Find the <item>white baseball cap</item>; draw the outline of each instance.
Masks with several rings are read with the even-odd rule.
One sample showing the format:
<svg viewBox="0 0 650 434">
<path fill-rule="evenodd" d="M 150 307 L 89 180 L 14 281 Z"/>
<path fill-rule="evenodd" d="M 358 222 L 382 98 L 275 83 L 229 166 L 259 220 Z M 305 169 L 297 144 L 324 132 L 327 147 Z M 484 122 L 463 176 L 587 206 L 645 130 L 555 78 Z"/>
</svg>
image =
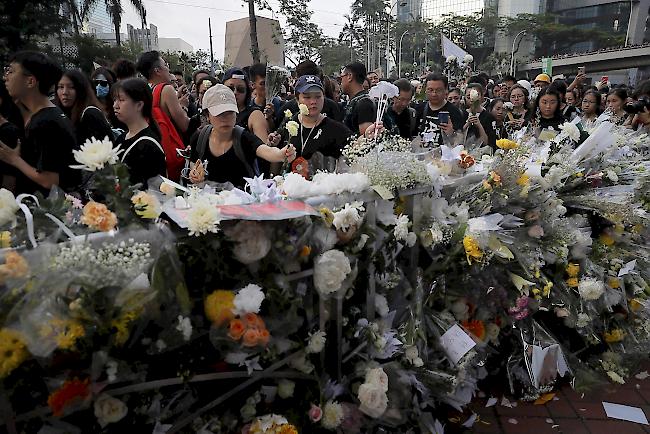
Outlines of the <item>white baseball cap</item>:
<svg viewBox="0 0 650 434">
<path fill-rule="evenodd" d="M 239 113 L 235 96 L 232 90 L 226 86 L 221 84 L 217 84 L 212 86 L 204 93 L 201 104 L 203 109 L 207 109 L 212 116 L 217 116 L 225 112 L 230 111 L 237 113 Z"/>
</svg>

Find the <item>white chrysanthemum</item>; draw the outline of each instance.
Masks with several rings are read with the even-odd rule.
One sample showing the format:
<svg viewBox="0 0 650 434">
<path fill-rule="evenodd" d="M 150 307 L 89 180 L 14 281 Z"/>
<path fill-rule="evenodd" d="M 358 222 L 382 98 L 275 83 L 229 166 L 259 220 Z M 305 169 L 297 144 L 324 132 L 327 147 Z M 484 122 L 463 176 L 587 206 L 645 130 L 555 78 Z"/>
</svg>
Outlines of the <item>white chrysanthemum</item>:
<svg viewBox="0 0 650 434">
<path fill-rule="evenodd" d="M 4 188 L 0 188 L 0 226 L 10 222 L 14 220 L 15 214 L 19 208 L 14 195 L 12 192 Z"/>
<path fill-rule="evenodd" d="M 579 328 L 583 328 L 590 324 L 591 322 L 590 316 L 584 313 L 578 313 L 576 323 L 576 327 Z"/>
<path fill-rule="evenodd" d="M 117 163 L 119 155 L 122 152 L 119 146 L 114 149 L 112 143 L 107 136 L 102 140 L 98 140 L 94 138 L 89 139 L 81 146 L 80 150 L 73 150 L 75 160 L 81 164 L 69 166 L 72 168 L 93 172 L 104 168 L 106 164 L 113 164 Z"/>
<path fill-rule="evenodd" d="M 451 55 L 447 57 L 446 60 L 447 63 L 452 63 L 456 61 L 457 59 L 458 58 L 454 55 Z"/>
<path fill-rule="evenodd" d="M 347 203 L 344 208 L 334 214 L 333 224 L 337 230 L 347 231 L 350 227 L 358 227 L 363 220 L 360 214 L 364 209 L 362 202 L 355 202 L 351 204 Z"/>
<path fill-rule="evenodd" d="M 290 121 L 286 123 L 286 128 L 289 133 L 289 135 L 293 137 L 297 136 L 299 127 L 299 124 L 295 121 Z"/>
<path fill-rule="evenodd" d="M 415 243 L 417 238 L 414 233 L 409 233 L 409 226 L 410 224 L 408 215 L 401 215 L 396 218 L 394 232 L 395 239 L 398 241 L 403 241 L 408 245 L 406 246 L 412 247 Z"/>
<path fill-rule="evenodd" d="M 381 294 L 377 294 L 376 293 L 374 303 L 375 301 L 375 308 L 377 313 L 382 317 L 388 315 L 389 311 L 390 311 L 387 300 L 385 296 Z"/>
<path fill-rule="evenodd" d="M 225 234 L 236 243 L 233 249 L 234 258 L 245 264 L 251 264 L 262 259 L 267 255 L 271 248 L 271 241 L 265 230 L 264 226 L 261 223 L 252 221 L 240 221 L 234 226 L 225 230 Z"/>
<path fill-rule="evenodd" d="M 262 288 L 254 284 L 250 284 L 239 290 L 233 301 L 234 306 L 233 313 L 236 315 L 243 315 L 247 313 L 259 313 L 262 302 L 266 295 L 263 293 Z"/>
<path fill-rule="evenodd" d="M 321 423 L 324 428 L 330 430 L 335 430 L 341 424 L 343 420 L 345 415 L 343 406 L 336 401 L 330 400 L 325 405 L 323 409 L 323 414 L 321 419 Z"/>
<path fill-rule="evenodd" d="M 578 142 L 580 138 L 580 131 L 578 127 L 574 124 L 570 122 L 566 122 L 560 126 L 561 133 L 563 133 L 573 141 Z"/>
<path fill-rule="evenodd" d="M 336 249 L 332 249 L 323 253 L 317 257 L 314 263 L 314 285 L 321 296 L 327 296 L 339 290 L 344 280 L 351 271 L 350 261 L 344 253 Z"/>
<path fill-rule="evenodd" d="M 578 291 L 581 297 L 585 300 L 596 300 L 602 296 L 605 291 L 605 287 L 604 283 L 600 280 L 593 278 L 587 277 L 580 280 L 578 287 Z"/>
<path fill-rule="evenodd" d="M 209 232 L 216 233 L 219 231 L 219 225 L 221 218 L 219 211 L 215 206 L 205 201 L 199 200 L 194 202 L 187 216 L 189 235 L 194 236 L 203 235 Z"/>
<path fill-rule="evenodd" d="M 464 57 L 464 63 L 467 64 L 472 63 L 474 60 L 473 56 L 470 54 L 466 54 Z"/>
<path fill-rule="evenodd" d="M 323 349 L 325 345 L 326 341 L 326 333 L 320 330 L 312 334 L 311 334 L 308 341 L 308 345 L 306 349 L 307 353 L 315 354 L 316 353 L 320 353 Z"/>
</svg>

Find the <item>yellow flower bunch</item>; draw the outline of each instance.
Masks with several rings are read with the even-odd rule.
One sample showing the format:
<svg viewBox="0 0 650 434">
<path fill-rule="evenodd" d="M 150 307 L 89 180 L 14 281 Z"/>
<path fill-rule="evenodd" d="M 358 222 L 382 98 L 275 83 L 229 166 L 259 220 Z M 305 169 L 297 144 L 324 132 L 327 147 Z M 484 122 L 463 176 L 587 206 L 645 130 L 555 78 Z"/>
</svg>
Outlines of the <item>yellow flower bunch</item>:
<svg viewBox="0 0 650 434">
<path fill-rule="evenodd" d="M 463 239 L 463 244 L 466 254 L 469 265 L 473 262 L 480 262 L 485 254 L 481 250 L 479 245 L 477 241 L 469 235 L 465 235 Z"/>
<path fill-rule="evenodd" d="M 524 187 L 530 184 L 530 176 L 525 173 L 524 173 L 516 180 L 517 185 Z"/>
<path fill-rule="evenodd" d="M 620 342 L 625 338 L 626 334 L 623 330 L 619 329 L 614 329 L 609 332 L 604 332 L 604 338 L 607 343 L 615 343 Z"/>
<path fill-rule="evenodd" d="M 578 276 L 580 269 L 580 265 L 576 263 L 569 263 L 566 268 L 566 272 L 568 276 L 572 278 L 576 278 Z"/>
<path fill-rule="evenodd" d="M 26 277 L 29 271 L 29 267 L 27 261 L 19 254 L 12 250 L 5 254 L 5 263 L 0 266 L 0 283 L 3 283 L 5 279 L 10 278 L 16 279 Z"/>
<path fill-rule="evenodd" d="M 496 143 L 497 147 L 504 150 L 508 150 L 515 149 L 519 147 L 519 144 L 511 140 L 507 139 L 500 139 L 496 141 Z"/>
<path fill-rule="evenodd" d="M 491 171 L 487 180 L 484 180 L 482 184 L 485 189 L 489 191 L 491 191 L 494 187 L 501 186 L 502 184 L 502 179 L 500 175 L 494 171 Z"/>
<path fill-rule="evenodd" d="M 211 322 L 217 326 L 221 326 L 222 324 L 227 323 L 235 317 L 233 312 L 235 295 L 232 291 L 226 290 L 216 290 L 207 297 L 204 303 L 204 308 L 206 316 Z"/>
<path fill-rule="evenodd" d="M 612 246 L 615 242 L 614 238 L 611 235 L 604 233 L 600 235 L 599 239 L 600 243 L 601 243 L 606 246 Z"/>
<path fill-rule="evenodd" d="M 115 344 L 119 346 L 123 345 L 128 340 L 130 333 L 129 327 L 130 323 L 134 320 L 139 316 L 140 310 L 130 310 L 125 312 L 117 318 L 112 320 L 111 325 L 115 330 Z"/>
<path fill-rule="evenodd" d="M 131 199 L 131 201 L 134 206 L 135 211 L 138 216 L 145 219 L 154 219 L 158 217 L 161 213 L 160 204 L 156 198 L 152 195 L 144 191 L 140 191 L 134 195 Z"/>
<path fill-rule="evenodd" d="M 618 278 L 614 277 L 609 277 L 608 280 L 608 284 L 612 289 L 616 289 L 620 288 L 620 281 Z"/>
<path fill-rule="evenodd" d="M 325 207 L 320 207 L 319 212 L 324 221 L 327 226 L 332 226 L 334 219 L 334 214 L 329 208 Z"/>
<path fill-rule="evenodd" d="M 2 328 L 0 331 L 0 378 L 4 378 L 25 361 L 29 357 L 29 353 L 20 333 L 14 330 L 6 328 Z"/>
<path fill-rule="evenodd" d="M 3 248 L 7 248 L 11 247 L 11 239 L 12 241 L 11 232 L 9 231 L 4 231 L 0 232 L 0 247 Z"/>
</svg>

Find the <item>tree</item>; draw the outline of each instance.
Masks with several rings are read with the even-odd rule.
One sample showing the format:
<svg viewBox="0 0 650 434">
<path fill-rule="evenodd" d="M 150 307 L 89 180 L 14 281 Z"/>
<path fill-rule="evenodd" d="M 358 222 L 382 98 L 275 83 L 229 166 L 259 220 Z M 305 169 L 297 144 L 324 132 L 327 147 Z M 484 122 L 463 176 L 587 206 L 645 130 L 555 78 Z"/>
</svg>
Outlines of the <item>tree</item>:
<svg viewBox="0 0 650 434">
<path fill-rule="evenodd" d="M 70 22 L 60 13 L 67 0 L 51 0 L 47 1 L 37 0 L 2 0 L 0 4 L 0 53 L 4 58 L 9 53 L 29 48 L 36 48 L 37 44 L 51 35 L 61 32 Z"/>
<path fill-rule="evenodd" d="M 346 64 L 350 63 L 351 59 L 357 59 L 357 54 L 356 50 L 350 48 L 349 44 L 344 41 L 340 43 L 337 39 L 331 38 L 326 38 L 319 50 L 320 64 L 324 74 L 327 75 L 337 75 Z"/>
<path fill-rule="evenodd" d="M 255 12 L 255 0 L 244 0 L 248 3 L 249 17 L 250 36 L 251 42 L 251 54 L 253 59 L 253 63 L 260 63 L 260 53 L 258 40 L 257 29 L 257 20 Z"/>
<path fill-rule="evenodd" d="M 282 28 L 286 46 L 287 59 L 295 65 L 301 61 L 306 60 L 310 60 L 318 62 L 320 58 L 320 49 L 324 45 L 325 41 L 323 33 L 319 26 L 311 21 L 312 11 L 309 10 L 309 4 L 310 0 L 279 0 L 280 12 L 284 17 L 285 21 L 283 28 Z"/>
<path fill-rule="evenodd" d="M 120 31 L 122 15 L 124 12 L 121 0 L 105 0 L 106 11 L 113 22 L 116 38 L 116 45 L 121 45 L 121 40 Z M 85 20 L 89 16 L 90 11 L 100 3 L 100 0 L 84 0 L 81 11 L 81 18 Z M 140 18 L 141 18 L 143 27 L 146 25 L 146 11 L 142 0 L 130 0 L 130 2 L 136 10 Z"/>
<path fill-rule="evenodd" d="M 535 53 L 537 57 L 547 56 L 568 51 L 574 44 L 587 41 L 594 41 L 598 47 L 622 45 L 624 37 L 597 29 L 587 29 L 566 24 L 561 22 L 559 17 L 551 14 L 520 14 L 513 18 L 507 18 L 500 24 L 500 31 L 511 34 L 515 34 L 522 30 L 526 30 L 528 34 L 536 38 L 536 46 Z"/>
</svg>

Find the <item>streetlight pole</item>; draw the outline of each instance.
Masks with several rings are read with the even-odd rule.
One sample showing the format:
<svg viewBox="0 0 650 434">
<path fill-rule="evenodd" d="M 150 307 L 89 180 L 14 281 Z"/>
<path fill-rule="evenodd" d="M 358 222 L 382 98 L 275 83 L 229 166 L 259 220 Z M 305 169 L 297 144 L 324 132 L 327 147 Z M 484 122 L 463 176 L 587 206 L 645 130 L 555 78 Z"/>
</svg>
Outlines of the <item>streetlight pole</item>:
<svg viewBox="0 0 650 434">
<path fill-rule="evenodd" d="M 632 18 L 633 6 L 633 0 L 630 0 L 630 12 L 628 20 L 627 30 L 626 32 L 625 47 L 627 47 L 629 42 L 630 31 L 630 27 Z"/>
<path fill-rule="evenodd" d="M 398 55 L 398 78 L 401 78 L 401 71 L 402 45 L 403 37 L 408 33 L 408 29 L 402 33 L 402 34 L 399 40 Z"/>
<path fill-rule="evenodd" d="M 510 73 L 513 77 L 515 75 L 514 66 L 514 62 L 515 46 L 517 38 L 521 35 L 524 35 L 526 32 L 526 30 L 523 30 L 517 34 L 513 40 L 512 47 L 511 56 L 510 69 Z"/>
</svg>

